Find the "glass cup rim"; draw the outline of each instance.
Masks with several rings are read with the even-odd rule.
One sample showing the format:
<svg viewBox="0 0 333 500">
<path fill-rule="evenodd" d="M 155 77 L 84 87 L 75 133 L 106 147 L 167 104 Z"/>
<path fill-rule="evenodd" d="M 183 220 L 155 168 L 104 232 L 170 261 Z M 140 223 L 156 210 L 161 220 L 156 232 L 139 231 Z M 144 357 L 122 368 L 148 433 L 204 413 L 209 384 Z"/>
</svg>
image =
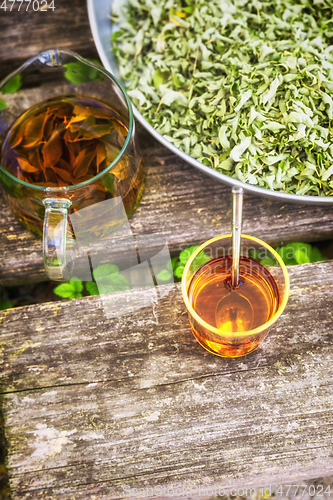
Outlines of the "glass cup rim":
<svg viewBox="0 0 333 500">
<path fill-rule="evenodd" d="M 265 242 L 255 237 L 242 234 L 240 238 L 256 242 L 268 249 L 277 260 L 282 270 L 285 281 L 285 289 L 282 301 L 274 315 L 265 323 L 254 329 L 242 332 L 237 332 L 237 337 L 246 337 L 253 336 L 271 327 L 282 314 L 288 301 L 290 289 L 290 281 L 287 268 L 279 254 L 269 245 Z M 181 284 L 182 295 L 186 307 L 191 316 L 202 326 L 206 329 L 216 334 L 221 337 L 225 337 L 230 338 L 235 337 L 235 332 L 221 332 L 220 330 L 206 322 L 196 313 L 189 300 L 187 292 L 186 276 L 192 263 L 196 256 L 210 244 L 219 240 L 229 239 L 233 236 L 229 233 L 228 235 L 218 236 L 208 240 L 198 247 L 190 257 L 185 266 L 182 277 Z"/>
<path fill-rule="evenodd" d="M 23 64 L 0 81 L 0 93 L 2 87 L 12 78 L 21 72 L 36 60 L 45 55 L 55 53 L 57 57 L 60 54 L 65 54 L 73 57 L 85 64 L 98 70 L 111 80 L 118 86 L 124 97 L 127 105 L 129 116 L 128 132 L 123 146 L 115 159 L 111 162 L 109 166 L 104 169 L 96 175 L 85 181 L 72 185 L 57 187 L 40 186 L 26 182 L 16 177 L 9 172 L 0 164 L 0 171 L 12 180 L 26 187 L 50 194 L 54 194 L 59 193 L 63 195 L 69 191 L 75 190 L 86 186 L 94 182 L 102 177 L 107 173 L 109 173 L 122 157 L 129 144 L 134 128 L 134 118 L 132 104 L 125 89 L 118 79 L 103 67 L 92 62 L 73 51 L 65 49 L 49 49 L 47 50 L 38 52 L 36 55 L 30 58 Z"/>
</svg>

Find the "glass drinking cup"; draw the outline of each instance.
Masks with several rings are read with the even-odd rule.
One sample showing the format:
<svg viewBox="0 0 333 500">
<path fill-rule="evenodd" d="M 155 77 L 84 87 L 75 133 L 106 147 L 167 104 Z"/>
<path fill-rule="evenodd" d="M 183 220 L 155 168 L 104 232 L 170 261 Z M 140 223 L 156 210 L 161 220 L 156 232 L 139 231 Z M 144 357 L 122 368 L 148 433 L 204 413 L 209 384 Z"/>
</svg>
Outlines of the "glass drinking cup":
<svg viewBox="0 0 333 500">
<path fill-rule="evenodd" d="M 40 53 L 30 59 L 0 83 L 0 145 L 8 129 L 19 116 L 32 106 L 44 100 L 60 96 L 84 97 L 101 101 L 115 111 L 124 123 L 128 131 L 123 147 L 113 161 L 97 175 L 77 184 L 60 187 L 50 187 L 31 184 L 17 178 L 0 165 L 0 181 L 2 185 L 5 199 L 18 219 L 31 231 L 39 236 L 43 236 L 43 248 L 45 269 L 49 279 L 62 280 L 68 260 L 68 255 L 72 255 L 75 244 L 72 227 L 69 222 L 69 215 L 86 207 L 112 198 L 118 201 L 112 205 L 116 213 L 126 213 L 126 218 L 130 217 L 138 205 L 144 188 L 144 167 L 137 141 L 132 106 L 126 92 L 120 83 L 103 68 L 67 50 L 52 49 Z M 94 227 L 88 228 L 97 238 L 102 236 L 103 231 L 110 231 L 110 224 L 118 227 L 125 221 L 109 214 L 101 214 L 100 220 L 94 220 Z M 8 83 L 17 81 L 19 89 L 8 91 Z M 119 210 L 116 203 L 123 204 L 124 210 Z M 121 175 L 113 175 L 115 171 L 120 171 Z M 65 76 L 70 71 L 71 78 Z"/>
<path fill-rule="evenodd" d="M 285 309 L 288 299 L 290 285 L 288 273 L 285 265 L 277 252 L 266 243 L 254 237 L 242 235 L 241 242 L 241 256 L 251 258 L 261 263 L 274 279 L 277 289 L 274 310 L 265 323 L 251 330 L 235 332 L 221 330 L 214 325 L 209 324 L 200 317 L 193 307 L 191 300 L 191 287 L 192 281 L 202 263 L 202 251 L 212 260 L 219 257 L 232 256 L 232 245 L 231 234 L 214 238 L 202 244 L 191 256 L 184 269 L 181 286 L 183 298 L 188 312 L 193 334 L 202 347 L 217 355 L 225 357 L 238 357 L 248 354 L 258 347 L 267 336 L 271 327 L 277 320 Z M 242 263 L 240 269 L 240 279 L 242 275 Z"/>
</svg>

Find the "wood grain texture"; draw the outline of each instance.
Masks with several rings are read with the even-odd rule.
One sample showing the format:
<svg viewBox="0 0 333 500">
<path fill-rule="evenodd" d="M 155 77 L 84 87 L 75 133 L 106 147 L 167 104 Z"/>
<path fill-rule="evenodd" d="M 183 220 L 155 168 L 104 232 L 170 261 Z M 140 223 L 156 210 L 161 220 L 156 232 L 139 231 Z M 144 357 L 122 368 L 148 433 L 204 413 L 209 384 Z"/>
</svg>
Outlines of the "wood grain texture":
<svg viewBox="0 0 333 500">
<path fill-rule="evenodd" d="M 238 360 L 218 358 L 203 350 L 192 337 L 179 285 L 175 285 L 167 296 L 151 304 L 151 290 L 126 292 L 103 297 L 120 306 L 130 299 L 139 306 L 136 313 L 108 319 L 99 296 L 4 311 L 0 316 L 2 356 L 2 395 L 8 447 L 8 470 L 14 498 L 80 498 L 122 499 L 126 484 L 131 488 L 204 484 L 222 487 L 251 486 L 287 481 L 291 484 L 302 478 L 328 475 L 332 472 L 333 388 L 332 318 L 333 292 L 333 261 L 290 268 L 291 294 L 286 310 L 266 340 L 256 352 Z M 164 498 L 152 492 L 149 498 Z"/>
<path fill-rule="evenodd" d="M 231 216 L 231 197 L 229 188 L 204 175 L 181 160 L 146 134 L 141 134 L 141 142 L 148 172 L 146 189 L 139 207 L 130 220 L 130 226 L 134 236 L 144 237 L 146 247 L 153 246 L 156 233 L 163 234 L 172 253 L 192 244 L 202 242 L 219 234 L 226 234 L 230 232 Z M 246 194 L 244 201 L 244 221 L 243 230 L 245 234 L 251 234 L 277 245 L 290 241 L 315 241 L 333 238 L 333 211 L 331 207 L 317 207 L 282 203 Z M 42 281 L 46 279 L 43 266 L 41 241 L 31 234 L 16 221 L 2 200 L 0 211 L 0 247 L 2 251 L 0 258 L 0 284 L 12 285 L 37 281 Z"/>
<path fill-rule="evenodd" d="M 34 56 L 40 51 L 52 48 L 65 48 L 78 52 L 81 56 L 99 58 L 94 45 L 88 18 L 86 2 L 81 0 L 54 0 L 55 10 L 41 11 L 33 11 L 31 3 L 27 12 L 27 3 L 23 4 L 22 9 L 18 13 L 18 2 L 10 12 L 10 2 L 7 11 L 0 10 L 0 79 L 4 78 L 10 72 L 16 69 L 28 59 Z"/>
</svg>

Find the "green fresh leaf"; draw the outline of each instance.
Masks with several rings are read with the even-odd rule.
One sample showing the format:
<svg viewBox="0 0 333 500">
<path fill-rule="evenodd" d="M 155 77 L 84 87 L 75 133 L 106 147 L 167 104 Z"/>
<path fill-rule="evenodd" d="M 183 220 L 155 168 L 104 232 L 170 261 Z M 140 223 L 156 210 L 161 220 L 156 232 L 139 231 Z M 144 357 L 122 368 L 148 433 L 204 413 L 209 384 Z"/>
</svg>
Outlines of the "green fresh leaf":
<svg viewBox="0 0 333 500">
<path fill-rule="evenodd" d="M 281 247 L 276 249 L 277 253 L 279 254 L 286 265 L 294 265 L 307 263 L 311 262 L 310 256 L 312 248 L 310 244 L 299 242 L 295 242 L 293 243 L 289 243 Z"/>
<path fill-rule="evenodd" d="M 55 294 L 63 298 L 67 298 L 70 299 L 82 297 L 82 295 L 83 285 L 81 281 L 76 279 L 77 278 L 73 278 L 67 283 L 63 283 L 55 287 L 53 291 Z"/>
<path fill-rule="evenodd" d="M 297 262 L 295 258 L 295 253 L 294 248 L 289 245 L 285 245 L 276 249 L 277 253 L 279 254 L 283 261 L 286 265 L 295 265 L 298 263 Z"/>
<path fill-rule="evenodd" d="M 306 249 L 298 248 L 296 249 L 295 250 L 295 257 L 297 264 L 301 264 L 310 263 L 311 261 L 310 256 L 310 252 L 307 252 Z"/>
<path fill-rule="evenodd" d="M 165 269 L 161 271 L 156 275 L 156 278 L 160 281 L 168 281 L 172 278 L 172 274 L 166 269 Z"/>
<path fill-rule="evenodd" d="M 99 295 L 99 291 L 96 283 L 94 282 L 85 282 L 85 286 L 87 290 L 90 295 Z"/>
<path fill-rule="evenodd" d="M 75 291 L 69 283 L 63 283 L 54 288 L 53 292 L 57 295 L 63 298 L 70 298 L 68 299 L 74 298 L 76 292 Z"/>
<path fill-rule="evenodd" d="M 0 310 L 2 310 L 9 309 L 14 307 L 12 302 L 9 300 L 4 300 L 0 302 Z"/>
<path fill-rule="evenodd" d="M 283 247 L 278 249 L 277 250 L 278 255 L 279 254 L 283 261 L 287 266 L 296 265 L 297 265 L 297 262 L 295 258 L 294 251 L 287 248 L 287 249 Z"/>
<path fill-rule="evenodd" d="M 96 281 L 109 275 L 115 274 L 119 272 L 119 268 L 115 265 L 111 264 L 102 264 L 95 268 L 93 272 L 93 277 Z"/>
<path fill-rule="evenodd" d="M 199 247 L 199 245 L 195 245 L 187 248 L 180 253 L 179 257 L 180 265 L 175 268 L 174 274 L 177 278 L 181 278 L 184 268 L 188 260 L 191 256 Z M 203 249 L 195 258 L 192 265 L 193 270 L 198 269 L 210 260 L 210 257 L 204 253 Z"/>
<path fill-rule="evenodd" d="M 8 106 L 7 105 L 4 101 L 0 99 L 0 110 L 4 109 Z"/>
<path fill-rule="evenodd" d="M 179 279 L 183 278 L 182 277 L 185 266 L 186 265 L 179 265 L 174 271 L 174 275 Z"/>
<path fill-rule="evenodd" d="M 203 250 L 194 258 L 193 265 L 198 269 L 206 263 L 210 261 L 211 260 L 209 256 L 205 254 Z"/>
<path fill-rule="evenodd" d="M 110 264 L 102 264 L 96 268 L 93 272 L 93 277 L 96 281 L 98 290 L 101 294 L 127 290 L 130 288 L 129 284 L 127 280 L 123 275 L 119 273 L 119 269 L 116 265 Z M 94 292 L 96 292 L 96 288 L 89 284 L 87 288 L 89 292 L 89 288 Z"/>
<path fill-rule="evenodd" d="M 275 258 L 264 248 L 258 249 L 260 248 L 251 248 L 249 251 L 249 257 L 251 258 L 260 264 L 265 267 L 268 267 L 277 266 L 278 264 Z"/>
<path fill-rule="evenodd" d="M 102 73 L 96 68 L 94 68 L 80 61 L 71 62 L 63 65 L 66 70 L 64 75 L 67 80 L 74 84 L 85 83 L 91 81 L 101 81 L 104 77 Z M 98 61 L 90 61 L 96 63 L 94 64 L 99 64 Z"/>
<path fill-rule="evenodd" d="M 2 87 L 1 92 L 4 94 L 13 94 L 19 90 L 21 88 L 22 84 L 22 79 L 21 74 L 17 74 L 12 78 Z"/>
<path fill-rule="evenodd" d="M 96 59 L 92 58 L 87 58 L 87 60 L 103 69 L 104 69 L 104 68 L 100 61 Z"/>
<path fill-rule="evenodd" d="M 76 292 L 81 292 L 83 289 L 83 285 L 82 281 L 75 277 L 73 277 L 69 282 L 69 283 L 72 287 L 72 289 Z"/>
<path fill-rule="evenodd" d="M 311 263 L 326 260 L 323 256 L 320 250 L 316 247 L 312 247 L 310 255 L 310 261 Z"/>
<path fill-rule="evenodd" d="M 187 262 L 190 257 L 199 247 L 199 245 L 193 245 L 195 246 L 191 246 L 182 251 L 179 256 L 180 263 L 186 265 Z M 200 253 L 198 256 L 202 253 L 200 251 Z"/>
<path fill-rule="evenodd" d="M 172 257 L 167 264 L 167 266 L 166 266 L 168 270 L 174 272 L 175 269 L 179 266 L 180 262 L 178 256 L 174 256 L 176 257 Z"/>
<path fill-rule="evenodd" d="M 278 264 L 276 260 L 269 256 L 268 256 L 258 262 L 264 267 L 274 267 L 278 265 Z"/>
<path fill-rule="evenodd" d="M 286 265 L 293 265 L 302 264 L 321 261 L 325 259 L 319 249 L 310 245 L 310 244 L 302 242 L 292 242 L 275 249 Z M 262 253 L 266 253 L 265 249 L 262 251 L 259 249 L 250 249 L 249 256 L 265 267 L 275 266 L 279 264 L 277 262 L 271 255 L 262 257 Z"/>
<path fill-rule="evenodd" d="M 258 262 L 259 262 L 264 259 L 266 255 L 262 256 L 260 250 L 256 248 L 251 248 L 249 251 L 249 257 Z"/>
<path fill-rule="evenodd" d="M 103 278 L 98 280 L 98 289 L 101 294 L 108 293 L 112 293 L 120 291 L 124 291 L 129 290 L 130 286 L 126 278 L 122 275 L 118 273 L 119 274 L 108 275 Z"/>
</svg>

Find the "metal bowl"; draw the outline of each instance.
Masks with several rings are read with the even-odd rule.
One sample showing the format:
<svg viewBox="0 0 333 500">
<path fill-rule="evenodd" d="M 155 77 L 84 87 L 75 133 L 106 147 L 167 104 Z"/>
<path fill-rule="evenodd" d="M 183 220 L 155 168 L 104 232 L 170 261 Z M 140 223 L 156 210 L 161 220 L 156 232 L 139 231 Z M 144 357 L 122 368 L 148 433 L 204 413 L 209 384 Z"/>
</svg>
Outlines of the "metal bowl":
<svg viewBox="0 0 333 500">
<path fill-rule="evenodd" d="M 176 147 L 167 140 L 149 124 L 133 104 L 134 115 L 137 120 L 145 127 L 147 131 L 161 143 L 181 158 L 206 174 L 225 184 L 241 186 L 246 191 L 262 196 L 290 202 L 298 203 L 324 205 L 333 204 L 333 197 L 323 196 L 312 196 L 291 194 L 280 191 L 275 191 L 245 183 L 221 173 L 199 162 Z M 113 56 L 111 45 L 111 34 L 115 30 L 110 20 L 111 7 L 113 3 L 122 4 L 125 0 L 87 0 L 89 20 L 95 44 L 102 62 L 106 69 L 112 73 L 115 77 L 121 81 L 116 62 Z"/>
</svg>

